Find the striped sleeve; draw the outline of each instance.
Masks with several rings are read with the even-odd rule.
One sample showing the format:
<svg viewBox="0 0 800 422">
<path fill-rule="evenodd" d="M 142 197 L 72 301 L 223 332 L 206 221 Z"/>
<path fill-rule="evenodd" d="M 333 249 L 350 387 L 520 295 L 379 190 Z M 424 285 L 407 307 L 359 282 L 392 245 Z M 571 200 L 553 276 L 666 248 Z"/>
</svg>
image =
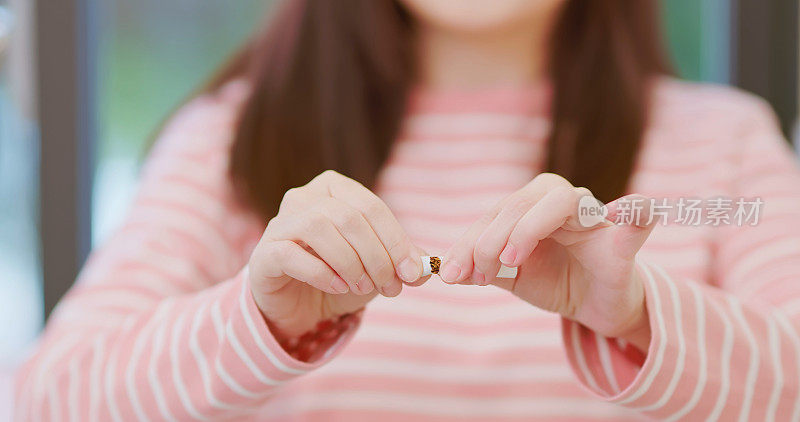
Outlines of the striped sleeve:
<svg viewBox="0 0 800 422">
<path fill-rule="evenodd" d="M 275 341 L 249 291 L 246 263 L 257 221 L 234 202 L 227 178 L 227 150 L 233 115 L 230 92 L 222 92 L 220 98 L 202 98 L 191 103 L 174 118 L 148 158 L 133 206 L 123 225 L 103 246 L 93 252 L 73 287 L 53 312 L 35 356 L 22 367 L 17 381 L 16 414 L 17 420 L 68 419 L 77 421 L 110 420 L 166 420 L 216 419 L 256 412 L 281 385 L 325 363 L 348 340 L 352 330 L 341 337 L 324 358 L 311 364 L 294 360 Z"/>
<path fill-rule="evenodd" d="M 646 355 L 640 355 L 630 346 L 601 336 L 579 324 L 564 320 L 562 328 L 568 359 L 581 383 L 605 400 L 642 412 L 651 417 L 669 420 L 800 420 L 800 252 L 800 172 L 767 107 L 759 102 L 751 109 L 732 191 L 735 197 L 764 200 L 760 220 L 754 225 L 730 225 L 719 230 L 712 278 L 703 283 L 675 278 L 659 266 L 642 262 L 637 264 L 645 277 L 646 301 L 652 333 L 651 343 Z"/>
</svg>

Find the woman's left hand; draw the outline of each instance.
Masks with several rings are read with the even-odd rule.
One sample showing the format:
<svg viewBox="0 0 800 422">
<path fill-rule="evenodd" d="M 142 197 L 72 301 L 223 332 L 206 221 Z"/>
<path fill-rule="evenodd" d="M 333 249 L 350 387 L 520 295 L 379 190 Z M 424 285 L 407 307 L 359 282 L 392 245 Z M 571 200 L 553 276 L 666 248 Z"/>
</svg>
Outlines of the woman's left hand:
<svg viewBox="0 0 800 422">
<path fill-rule="evenodd" d="M 443 258 L 443 267 L 439 274 L 445 282 L 484 285 L 493 284 L 505 289 L 533 305 L 562 315 L 608 337 L 623 338 L 646 353 L 650 339 L 650 330 L 645 301 L 643 281 L 635 265 L 635 256 L 655 225 L 655 221 L 640 225 L 635 224 L 615 225 L 600 216 L 590 228 L 582 225 L 578 215 L 581 198 L 592 195 L 587 189 L 573 187 L 565 178 L 545 172 L 505 199 L 471 227 Z M 510 267 L 519 267 L 516 279 L 495 279 L 501 263 Z M 647 223 L 650 212 L 649 201 L 641 200 L 640 218 L 636 223 Z M 608 208 L 615 209 L 613 202 Z"/>
</svg>

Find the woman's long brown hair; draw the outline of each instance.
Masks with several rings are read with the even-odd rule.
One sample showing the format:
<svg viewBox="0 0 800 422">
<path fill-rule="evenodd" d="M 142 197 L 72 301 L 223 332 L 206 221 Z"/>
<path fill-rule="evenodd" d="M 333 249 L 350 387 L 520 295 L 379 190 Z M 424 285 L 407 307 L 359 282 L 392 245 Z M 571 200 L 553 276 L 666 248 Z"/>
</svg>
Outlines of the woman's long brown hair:
<svg viewBox="0 0 800 422">
<path fill-rule="evenodd" d="M 395 0 L 285 0 L 266 27 L 243 46 L 206 89 L 211 92 L 233 79 L 245 78 L 253 89 L 241 112 L 230 157 L 231 178 L 241 198 L 266 218 L 275 214 L 286 190 L 303 184 L 326 169 L 333 169 L 372 187 L 379 169 L 385 162 L 404 116 L 406 95 L 416 76 L 413 20 Z M 661 45 L 656 0 L 567 0 L 550 35 L 548 73 L 553 89 L 547 170 L 560 174 L 577 186 L 586 186 L 600 199 L 607 202 L 624 194 L 636 159 L 638 147 L 647 123 L 650 86 L 654 76 L 668 72 Z"/>
</svg>

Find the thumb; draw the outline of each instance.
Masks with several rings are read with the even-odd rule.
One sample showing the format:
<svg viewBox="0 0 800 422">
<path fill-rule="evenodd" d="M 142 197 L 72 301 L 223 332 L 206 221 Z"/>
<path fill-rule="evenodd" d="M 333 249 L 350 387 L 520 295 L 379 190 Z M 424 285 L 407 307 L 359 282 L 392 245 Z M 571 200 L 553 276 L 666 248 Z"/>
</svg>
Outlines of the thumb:
<svg viewBox="0 0 800 422">
<path fill-rule="evenodd" d="M 660 216 L 654 213 L 654 203 L 650 198 L 637 194 L 632 194 L 618 199 L 606 205 L 608 209 L 607 219 L 614 223 L 613 249 L 625 259 L 632 259 L 642 246 L 660 220 Z"/>
<path fill-rule="evenodd" d="M 426 275 L 428 276 L 423 276 L 416 280 L 412 282 L 408 282 L 402 281 L 404 285 L 414 287 L 420 286 L 425 283 L 430 279 L 431 275 Z M 421 257 L 431 255 L 424 250 L 414 245 L 415 255 L 421 258 Z M 419 265 L 423 265 L 421 261 L 419 261 Z"/>
</svg>

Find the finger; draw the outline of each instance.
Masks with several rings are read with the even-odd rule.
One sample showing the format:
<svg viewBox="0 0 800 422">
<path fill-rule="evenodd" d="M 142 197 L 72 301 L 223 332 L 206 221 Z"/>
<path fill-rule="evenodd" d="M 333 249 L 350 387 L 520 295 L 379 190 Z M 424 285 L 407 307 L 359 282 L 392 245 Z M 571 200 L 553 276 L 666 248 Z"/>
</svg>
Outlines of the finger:
<svg viewBox="0 0 800 422">
<path fill-rule="evenodd" d="M 482 274 L 496 274 L 500 266 L 501 254 L 506 246 L 509 237 L 512 231 L 522 217 L 546 194 L 549 187 L 541 183 L 532 183 L 511 195 L 498 204 L 499 211 L 490 223 L 480 235 L 475 243 L 474 258 L 475 267 L 479 269 Z"/>
<path fill-rule="evenodd" d="M 260 252 L 263 259 L 254 262 L 261 263 L 256 265 L 263 265 L 263 271 L 258 273 L 267 275 L 261 290 L 265 294 L 269 294 L 283 287 L 286 283 L 283 279 L 287 277 L 306 283 L 315 288 L 331 294 L 343 294 L 349 291 L 347 283 L 332 269 L 320 259 L 314 256 L 295 242 L 288 240 L 266 242 Z"/>
<path fill-rule="evenodd" d="M 430 279 L 431 275 L 427 275 L 423 276 L 412 282 L 403 282 L 407 285 L 413 287 L 417 287 L 422 285 Z M 414 255 L 418 257 L 429 256 L 429 253 L 415 246 L 415 250 Z M 420 259 L 420 263 L 422 262 Z"/>
<path fill-rule="evenodd" d="M 364 276 L 368 277 L 359 257 L 353 248 L 342 236 L 328 217 L 318 210 L 313 210 L 287 221 L 282 217 L 273 218 L 283 221 L 270 229 L 270 237 L 275 240 L 284 239 L 303 243 L 308 246 L 348 284 L 350 291 L 360 295 L 361 290 L 359 284 Z"/>
<path fill-rule="evenodd" d="M 560 187 L 549 192 L 521 218 L 510 234 L 507 244 L 501 255 L 504 264 L 513 267 L 518 266 L 528 258 L 538 243 L 566 224 L 570 219 L 577 220 L 578 206 L 579 199 L 587 193 L 584 189 Z M 566 225 L 580 231 L 583 227 L 577 223 Z"/>
<path fill-rule="evenodd" d="M 386 204 L 379 197 L 359 183 L 351 179 L 343 178 L 332 183 L 329 187 L 331 196 L 348 204 L 361 212 L 376 234 L 389 255 L 397 275 L 403 282 L 413 282 L 422 276 L 422 266 L 416 253 L 417 249 L 410 240 L 402 227 Z"/>
<path fill-rule="evenodd" d="M 547 177 L 543 178 L 538 176 L 533 181 L 520 190 L 518 194 L 512 194 L 502 200 L 470 227 L 448 251 L 443 258 L 443 266 L 439 274 L 443 281 L 450 283 L 465 283 L 483 285 L 488 283 L 486 274 L 494 274 L 489 263 L 491 257 L 484 259 L 476 258 L 477 255 L 489 254 L 494 240 L 488 237 L 484 240 L 486 249 L 476 255 L 477 246 L 481 237 L 489 231 L 488 227 L 495 221 L 500 214 L 504 214 L 503 220 L 513 220 L 516 212 L 528 209 L 537 198 L 543 195 L 551 182 Z M 496 252 L 498 256 L 504 246 L 510 231 L 509 227 Z M 479 260 L 483 261 L 481 268 L 475 264 Z"/>
<path fill-rule="evenodd" d="M 613 202 L 608 205 L 609 213 L 609 218 L 615 218 L 621 202 L 626 201 L 637 210 L 638 216 L 629 224 L 618 224 L 614 226 L 615 234 L 614 246 L 618 253 L 624 258 L 632 258 L 642 246 L 649 236 L 652 231 L 659 223 L 659 218 L 654 215 L 654 204 L 651 199 L 641 195 L 635 194 L 623 197 Z"/>
<path fill-rule="evenodd" d="M 475 243 L 473 257 L 478 277 L 477 284 L 488 284 L 500 268 L 501 259 L 500 255 L 505 250 L 510 234 L 521 218 L 542 198 L 549 192 L 557 188 L 571 188 L 572 186 L 565 178 L 552 173 L 540 173 L 524 187 L 500 202 L 495 208 L 495 216 L 491 222 L 480 235 Z M 504 263 L 510 262 L 514 260 L 508 259 Z"/>
<path fill-rule="evenodd" d="M 330 198 L 321 206 L 321 210 L 333 223 L 339 232 L 357 253 L 367 274 L 358 282 L 362 294 L 370 293 L 374 286 L 383 296 L 392 297 L 400 293 L 403 284 L 396 277 L 393 265 L 388 253 L 380 241 L 373 229 L 362 214 L 357 210 L 349 205 L 335 198 Z"/>
<path fill-rule="evenodd" d="M 467 230 L 451 247 L 446 253 L 442 260 L 442 267 L 439 274 L 443 281 L 450 284 L 459 283 L 471 284 L 473 283 L 481 283 L 485 278 L 481 274 L 474 274 L 474 251 L 477 240 L 491 222 L 495 216 L 497 211 L 493 210 L 483 216 L 476 222 L 471 225 Z"/>
</svg>

